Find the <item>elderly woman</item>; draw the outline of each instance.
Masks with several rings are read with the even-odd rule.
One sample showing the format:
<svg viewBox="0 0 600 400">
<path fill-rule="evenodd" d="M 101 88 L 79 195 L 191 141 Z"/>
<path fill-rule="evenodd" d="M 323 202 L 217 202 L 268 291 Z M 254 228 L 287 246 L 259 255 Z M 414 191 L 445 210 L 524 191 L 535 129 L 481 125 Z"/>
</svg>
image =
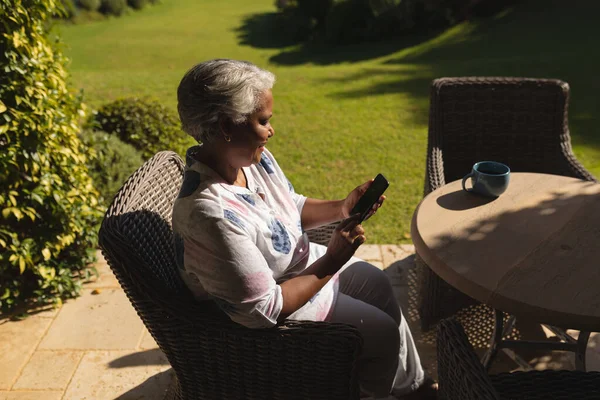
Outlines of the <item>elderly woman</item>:
<svg viewBox="0 0 600 400">
<path fill-rule="evenodd" d="M 345 199 L 329 201 L 313 199 L 297 194 L 266 145 L 276 133 L 272 125 L 274 75 L 247 62 L 219 59 L 197 64 L 185 74 L 178 88 L 178 110 L 183 129 L 202 144 L 188 149 L 184 180 L 173 210 L 173 226 L 176 238 L 176 252 L 182 277 L 198 299 L 215 301 L 232 320 L 249 328 L 268 328 L 286 319 L 341 322 L 356 326 L 364 338 L 364 348 L 359 360 L 360 387 L 364 394 L 376 398 L 384 398 L 391 394 L 400 398 L 434 398 L 433 384 L 426 380 L 410 331 L 395 300 L 390 282 L 381 270 L 353 256 L 354 252 L 365 240 L 364 230 L 356 216 L 351 216 L 349 212 L 371 183 L 367 182 L 352 190 Z M 310 243 L 304 230 L 341 220 L 327 247 Z M 384 201 L 383 195 L 370 213 L 375 212 Z"/>
</svg>

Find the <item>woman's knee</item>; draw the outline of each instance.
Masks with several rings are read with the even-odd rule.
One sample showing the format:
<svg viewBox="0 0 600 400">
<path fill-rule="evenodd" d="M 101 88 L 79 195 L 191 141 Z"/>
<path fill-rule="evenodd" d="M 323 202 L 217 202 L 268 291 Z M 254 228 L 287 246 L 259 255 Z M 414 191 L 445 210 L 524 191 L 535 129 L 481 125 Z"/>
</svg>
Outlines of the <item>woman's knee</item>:
<svg viewBox="0 0 600 400">
<path fill-rule="evenodd" d="M 363 261 L 359 261 L 351 265 L 340 274 L 340 291 L 353 297 L 359 299 L 377 307 L 387 313 L 396 322 L 396 326 L 400 325 L 401 317 L 401 311 L 396 300 L 390 280 L 385 272 L 369 263 Z"/>
<path fill-rule="evenodd" d="M 370 286 L 376 287 L 379 289 L 391 290 L 392 288 L 390 280 L 384 271 L 365 261 L 360 260 L 360 261 L 355 262 L 346 268 L 340 275 L 340 282 L 342 283 L 345 281 L 354 285 L 357 286 L 356 282 L 365 283 L 363 282 L 368 282 Z"/>
</svg>

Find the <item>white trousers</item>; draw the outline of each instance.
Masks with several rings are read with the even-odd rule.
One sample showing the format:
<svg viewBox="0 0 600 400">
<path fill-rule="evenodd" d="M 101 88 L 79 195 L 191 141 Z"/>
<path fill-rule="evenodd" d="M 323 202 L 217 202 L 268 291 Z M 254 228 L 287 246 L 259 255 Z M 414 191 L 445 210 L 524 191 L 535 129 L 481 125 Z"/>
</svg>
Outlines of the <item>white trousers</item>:
<svg viewBox="0 0 600 400">
<path fill-rule="evenodd" d="M 386 398 L 391 394 L 395 396 L 408 394 L 421 386 L 425 378 L 423 368 L 409 328 L 396 301 L 390 281 L 386 274 L 375 266 L 363 261 L 358 261 L 346 267 L 340 274 L 338 298 L 327 321 L 346 323 L 356 326 L 364 338 L 363 350 L 359 358 L 359 381 L 362 392 L 376 399 Z"/>
</svg>

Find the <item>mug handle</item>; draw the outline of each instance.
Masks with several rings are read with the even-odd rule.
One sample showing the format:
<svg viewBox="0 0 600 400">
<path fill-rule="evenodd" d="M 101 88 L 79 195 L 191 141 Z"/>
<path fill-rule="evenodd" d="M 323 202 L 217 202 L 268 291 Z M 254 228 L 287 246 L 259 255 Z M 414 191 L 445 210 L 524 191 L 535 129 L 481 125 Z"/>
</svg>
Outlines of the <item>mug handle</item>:
<svg viewBox="0 0 600 400">
<path fill-rule="evenodd" d="M 470 192 L 474 189 L 467 189 L 466 187 L 466 183 L 467 179 L 471 178 L 473 176 L 473 172 L 471 172 L 465 176 L 462 181 L 462 187 L 464 191 Z"/>
</svg>

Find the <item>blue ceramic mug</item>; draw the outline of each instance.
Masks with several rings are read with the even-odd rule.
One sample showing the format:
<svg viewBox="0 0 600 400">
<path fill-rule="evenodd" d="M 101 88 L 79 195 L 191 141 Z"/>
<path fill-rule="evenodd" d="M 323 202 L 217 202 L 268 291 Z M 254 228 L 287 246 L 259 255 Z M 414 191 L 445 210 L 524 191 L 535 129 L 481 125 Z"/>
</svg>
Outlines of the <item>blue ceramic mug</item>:
<svg viewBox="0 0 600 400">
<path fill-rule="evenodd" d="M 483 161 L 474 164 L 472 171 L 463 178 L 462 183 L 463 190 L 476 193 L 490 197 L 498 197 L 507 190 L 510 178 L 510 168 L 504 164 L 492 161 Z M 466 183 L 469 178 L 471 178 L 472 188 L 467 190 Z"/>
</svg>

